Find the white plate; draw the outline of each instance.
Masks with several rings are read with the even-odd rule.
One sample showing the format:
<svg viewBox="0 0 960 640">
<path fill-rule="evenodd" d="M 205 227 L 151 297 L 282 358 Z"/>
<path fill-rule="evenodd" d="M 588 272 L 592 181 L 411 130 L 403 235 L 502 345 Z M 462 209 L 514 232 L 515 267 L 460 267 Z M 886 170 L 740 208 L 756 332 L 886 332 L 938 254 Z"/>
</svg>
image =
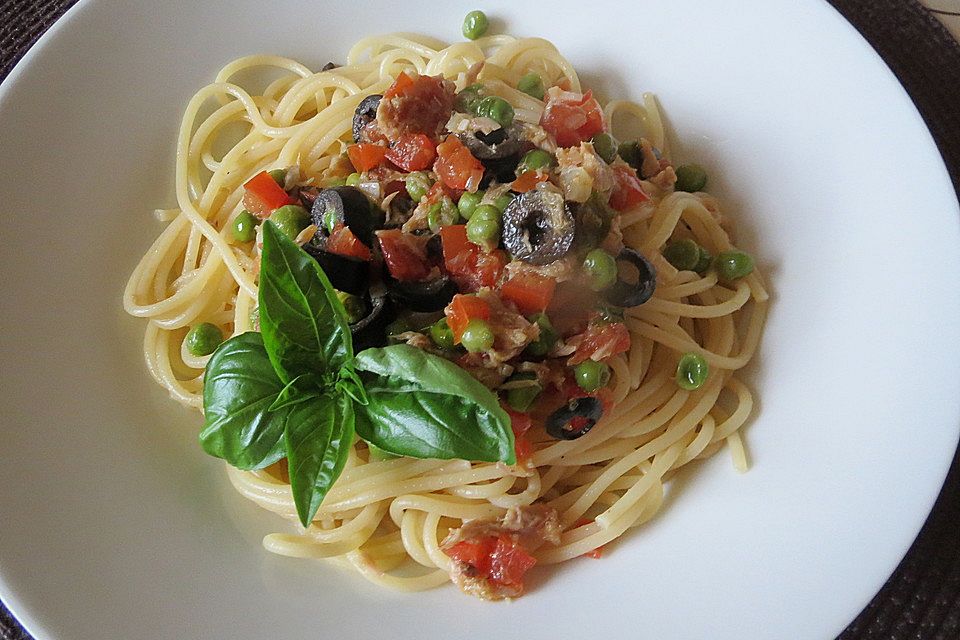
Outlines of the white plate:
<svg viewBox="0 0 960 640">
<path fill-rule="evenodd" d="M 170 2 L 85 0 L 52 28 L 0 88 L 0 283 L 3 307 L 0 448 L 0 594 L 38 639 L 148 638 L 467 637 L 827 638 L 835 634 L 859 612 L 902 558 L 933 503 L 956 445 L 960 420 L 960 299 L 955 283 L 960 264 L 957 202 L 932 140 L 904 91 L 870 47 L 826 3 L 761 0 L 745 2 L 618 2 L 486 3 L 498 29 L 553 39 L 592 85 L 611 96 L 657 92 L 678 140 L 676 157 L 701 161 L 772 281 L 776 297 L 753 380 L 762 411 L 746 431 L 754 467 L 742 476 L 720 455 L 677 483 L 661 516 L 601 560 L 571 562 L 539 580 L 533 592 L 513 604 L 484 604 L 448 588 L 410 595 L 384 592 L 329 565 L 274 557 L 260 548 L 260 536 L 277 523 L 231 491 L 220 463 L 203 455 L 195 442 L 200 417 L 177 408 L 149 379 L 138 351 L 142 322 L 124 316 L 119 302 L 124 279 L 160 228 L 149 212 L 172 202 L 173 141 L 185 100 L 228 60 L 254 51 L 288 54 L 319 68 L 366 34 L 407 29 L 453 40 L 471 3 L 314 2 Z"/>
</svg>

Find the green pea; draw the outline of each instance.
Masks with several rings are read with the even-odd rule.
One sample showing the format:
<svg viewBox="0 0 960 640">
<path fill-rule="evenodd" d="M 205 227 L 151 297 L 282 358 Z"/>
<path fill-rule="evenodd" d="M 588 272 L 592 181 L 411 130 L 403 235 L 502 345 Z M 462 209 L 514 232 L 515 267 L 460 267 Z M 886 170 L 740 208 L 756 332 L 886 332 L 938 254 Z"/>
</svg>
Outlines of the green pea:
<svg viewBox="0 0 960 640">
<path fill-rule="evenodd" d="M 473 193 L 469 192 L 464 192 L 461 196 L 458 203 L 458 207 L 460 214 L 464 219 L 469 220 L 474 213 L 484 195 L 483 191 L 479 190 Z"/>
<path fill-rule="evenodd" d="M 517 167 L 516 172 L 518 176 L 528 171 L 541 170 L 547 170 L 555 164 L 555 159 L 552 154 L 540 149 L 535 149 L 526 153 Z"/>
<path fill-rule="evenodd" d="M 739 251 L 727 251 L 719 253 L 715 261 L 715 265 L 719 279 L 725 282 L 730 282 L 741 278 L 751 273 L 754 268 L 754 261 L 751 255 L 747 253 Z"/>
<path fill-rule="evenodd" d="M 456 223 L 460 213 L 450 197 L 444 196 L 441 200 L 433 204 L 428 211 L 427 221 L 430 229 L 433 233 L 438 233 L 442 227 L 451 225 Z"/>
<path fill-rule="evenodd" d="M 700 275 L 704 274 L 710 267 L 714 258 L 704 247 L 700 246 L 699 249 L 699 258 L 697 263 L 693 270 Z"/>
<path fill-rule="evenodd" d="M 593 249 L 586 256 L 583 262 L 583 269 L 588 278 L 590 288 L 594 291 L 601 291 L 611 286 L 616 282 L 618 275 L 618 269 L 616 261 L 614 257 L 602 249 Z"/>
<path fill-rule="evenodd" d="M 186 340 L 187 351 L 195 356 L 207 356 L 214 352 L 218 346 L 222 343 L 224 338 L 221 329 L 215 325 L 206 322 L 195 326 L 187 333 Z"/>
<path fill-rule="evenodd" d="M 524 381 L 530 381 L 528 385 L 515 387 L 508 390 L 506 400 L 508 405 L 517 412 L 524 412 L 528 411 L 533 403 L 542 392 L 542 387 L 537 381 L 537 376 L 531 372 L 520 372 L 512 376 L 507 382 Z"/>
<path fill-rule="evenodd" d="M 489 350 L 494 345 L 494 335 L 490 326 L 485 320 L 474 318 L 469 321 L 461 336 L 461 343 L 466 350 L 471 353 L 483 352 Z"/>
<path fill-rule="evenodd" d="M 287 173 L 287 169 L 275 169 L 268 172 L 271 177 L 281 188 L 285 187 Z"/>
<path fill-rule="evenodd" d="M 476 83 L 466 87 L 456 95 L 455 107 L 458 111 L 476 114 L 476 108 L 480 101 L 485 96 L 486 88 L 482 83 Z"/>
<path fill-rule="evenodd" d="M 690 352 L 682 355 L 679 360 L 676 372 L 676 380 L 679 387 L 688 391 L 698 389 L 706 382 L 709 372 L 709 366 L 705 359 L 697 353 Z"/>
<path fill-rule="evenodd" d="M 494 206 L 502 213 L 506 208 L 516 197 L 514 193 L 508 192 L 496 198 L 494 202 Z"/>
<path fill-rule="evenodd" d="M 405 179 L 405 187 L 409 196 L 415 203 L 419 203 L 432 186 L 432 182 L 426 173 L 422 172 L 415 172 L 407 175 Z"/>
<path fill-rule="evenodd" d="M 539 100 L 543 100 L 545 93 L 543 80 L 539 74 L 535 72 L 530 72 L 521 77 L 517 86 L 518 90 Z"/>
<path fill-rule="evenodd" d="M 468 13 L 463 21 L 462 30 L 463 36 L 470 40 L 475 40 L 483 36 L 488 28 L 489 24 L 488 18 L 484 12 L 479 10 L 475 10 Z"/>
<path fill-rule="evenodd" d="M 594 149 L 599 156 L 608 164 L 612 163 L 615 159 L 618 152 L 617 143 L 611 134 L 601 132 L 594 135 L 591 140 L 593 144 Z"/>
<path fill-rule="evenodd" d="M 275 210 L 271 215 L 269 219 L 274 222 L 281 231 L 291 239 L 295 239 L 300 232 L 308 226 L 311 222 L 310 214 L 304 207 L 297 205 L 286 205 Z"/>
<path fill-rule="evenodd" d="M 359 184 L 361 180 L 361 174 L 354 172 L 349 175 L 345 180 L 345 185 L 350 186 L 355 186 Z"/>
<path fill-rule="evenodd" d="M 446 318 L 440 318 L 429 329 L 430 336 L 434 343 L 439 347 L 446 350 L 451 350 L 455 348 L 454 335 L 447 322 Z"/>
<path fill-rule="evenodd" d="M 348 323 L 353 324 L 366 317 L 366 306 L 363 300 L 358 296 L 337 290 L 336 293 L 337 297 L 343 305 L 346 313 Z"/>
<path fill-rule="evenodd" d="M 476 105 L 476 113 L 478 116 L 490 118 L 505 128 L 512 124 L 515 114 L 513 107 L 505 100 L 497 96 L 489 96 L 480 100 Z"/>
<path fill-rule="evenodd" d="M 469 241 L 475 244 L 488 248 L 495 246 L 499 242 L 500 230 L 500 224 L 498 220 L 475 214 L 466 224 L 466 234 Z"/>
<path fill-rule="evenodd" d="M 502 216 L 502 211 L 497 206 L 488 204 L 481 204 L 475 208 L 470 220 L 477 218 L 491 220 L 499 223 Z"/>
<path fill-rule="evenodd" d="M 639 171 L 643 161 L 642 147 L 638 141 L 634 140 L 620 143 L 617 148 L 617 154 L 628 164 Z"/>
<path fill-rule="evenodd" d="M 604 363 L 588 359 L 574 366 L 574 377 L 579 387 L 587 393 L 592 393 L 607 385 L 610 379 L 610 367 Z"/>
<path fill-rule="evenodd" d="M 243 210 L 233 221 L 232 232 L 234 239 L 238 242 L 244 243 L 253 241 L 256 236 L 256 228 L 261 221 L 247 210 Z"/>
<path fill-rule="evenodd" d="M 693 192 L 702 191 L 706 185 L 707 181 L 707 174 L 702 166 L 695 164 L 687 164 L 676 168 L 675 172 L 677 177 L 674 187 L 676 191 Z"/>
<path fill-rule="evenodd" d="M 696 270 L 701 258 L 701 248 L 698 243 L 691 239 L 683 239 L 669 242 L 664 248 L 662 253 L 665 259 L 678 270 Z"/>
<path fill-rule="evenodd" d="M 545 313 L 538 313 L 527 319 L 532 323 L 537 325 L 539 329 L 539 335 L 537 339 L 528 344 L 525 351 L 527 355 L 534 357 L 544 357 L 552 350 L 557 341 L 558 337 L 551 324 L 548 317 Z"/>
</svg>

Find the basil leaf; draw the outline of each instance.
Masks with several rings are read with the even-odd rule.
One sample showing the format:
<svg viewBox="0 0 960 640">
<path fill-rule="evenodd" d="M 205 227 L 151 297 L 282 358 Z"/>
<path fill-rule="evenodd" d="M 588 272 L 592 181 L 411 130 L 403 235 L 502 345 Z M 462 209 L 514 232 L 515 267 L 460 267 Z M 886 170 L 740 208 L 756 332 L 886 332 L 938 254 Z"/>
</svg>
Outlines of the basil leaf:
<svg viewBox="0 0 960 640">
<path fill-rule="evenodd" d="M 212 355 L 206 367 L 204 381 L 204 409 L 205 423 L 199 437 L 202 448 L 209 454 L 223 459 L 239 469 L 252 469 L 265 467 L 284 457 L 284 412 L 270 412 L 270 407 L 276 402 L 284 388 L 272 366 L 259 333 L 248 332 L 225 341 Z"/>
<path fill-rule="evenodd" d="M 259 289 L 260 326 L 267 352 L 280 379 L 286 383 L 304 373 L 334 373 L 352 358 L 352 341 L 344 309 L 327 277 L 317 263 L 273 224 L 269 220 L 264 224 Z"/>
<path fill-rule="evenodd" d="M 401 344 L 382 348 L 368 349 L 359 354 L 355 360 L 356 370 L 363 372 L 368 405 L 355 407 L 357 433 L 367 441 L 390 453 L 419 458 L 462 459 L 478 461 L 503 461 L 509 464 L 515 464 L 514 439 L 510 419 L 493 393 L 455 364 L 409 345 Z"/>
<path fill-rule="evenodd" d="M 320 390 L 320 385 L 315 375 L 303 374 L 290 381 L 281 391 L 275 400 L 268 409 L 268 411 L 276 411 L 284 408 L 290 405 L 305 401 Z"/>
<path fill-rule="evenodd" d="M 300 521 L 305 527 L 309 525 L 330 488 L 343 470 L 354 436 L 354 414 L 351 399 L 345 396 L 318 395 L 292 406 L 285 427 L 285 440 L 291 488 Z"/>
</svg>

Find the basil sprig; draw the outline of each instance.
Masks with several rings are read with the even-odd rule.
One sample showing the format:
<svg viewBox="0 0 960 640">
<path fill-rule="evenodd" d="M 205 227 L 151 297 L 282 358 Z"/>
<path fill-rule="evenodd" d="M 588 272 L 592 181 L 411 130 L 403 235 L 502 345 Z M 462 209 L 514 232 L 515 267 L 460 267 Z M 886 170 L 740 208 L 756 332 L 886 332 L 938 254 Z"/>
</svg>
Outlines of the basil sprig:
<svg viewBox="0 0 960 640">
<path fill-rule="evenodd" d="M 208 453 L 244 470 L 263 468 L 287 457 L 292 492 L 300 521 L 307 527 L 346 463 L 355 433 L 372 445 L 393 454 L 422 458 L 461 459 L 515 463 L 514 440 L 509 418 L 494 394 L 455 364 L 406 344 L 366 350 L 354 357 L 351 336 L 343 306 L 319 264 L 268 221 L 264 224 L 259 293 L 261 333 L 247 332 L 225 341 L 208 360 L 204 382 L 204 426 L 199 436 L 202 447 Z"/>
</svg>

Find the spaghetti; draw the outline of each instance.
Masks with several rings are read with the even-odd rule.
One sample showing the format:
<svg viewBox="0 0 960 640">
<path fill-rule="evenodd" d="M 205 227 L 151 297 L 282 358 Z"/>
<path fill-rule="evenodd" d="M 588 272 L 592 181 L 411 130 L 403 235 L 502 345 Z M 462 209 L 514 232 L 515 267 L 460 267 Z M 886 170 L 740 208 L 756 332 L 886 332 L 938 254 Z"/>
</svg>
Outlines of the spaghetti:
<svg viewBox="0 0 960 640">
<path fill-rule="evenodd" d="M 606 360 L 613 374 L 607 391 L 613 407 L 594 428 L 577 439 L 557 440 L 535 429 L 529 432 L 533 452 L 523 465 L 405 458 L 383 459 L 359 440 L 352 448 L 346 466 L 308 528 L 296 534 L 274 533 L 263 539 L 266 549 L 286 556 L 332 559 L 350 566 L 376 584 L 412 592 L 448 582 L 457 569 L 443 542 L 450 532 L 472 521 L 496 521 L 513 508 L 536 504 L 555 509 L 561 530 L 557 544 L 545 544 L 532 551 L 540 565 L 554 564 L 590 554 L 650 519 L 662 505 L 666 483 L 681 466 L 712 455 L 726 443 L 737 469 L 746 470 L 747 458 L 740 430 L 752 412 L 752 394 L 737 375 L 757 350 L 769 297 L 757 270 L 733 282 L 721 281 L 715 271 L 678 270 L 661 253 L 667 242 L 690 239 L 714 255 L 733 249 L 729 223 L 714 198 L 702 192 L 686 193 L 647 179 L 642 184 L 649 197 L 618 215 L 622 243 L 644 254 L 657 270 L 657 287 L 650 301 L 625 310 L 623 321 L 630 335 L 629 349 Z M 356 109 L 366 97 L 385 92 L 402 72 L 447 78 L 460 90 L 477 81 L 513 106 L 516 122 L 536 128 L 543 118 L 545 102 L 515 88 L 524 75 L 536 71 L 546 84 L 577 94 L 582 90 L 575 70 L 546 39 L 492 36 L 450 45 L 422 36 L 397 34 L 362 39 L 349 51 L 346 64 L 316 73 L 294 60 L 275 56 L 248 56 L 228 64 L 188 103 L 177 140 L 176 186 L 177 208 L 157 213 L 166 226 L 134 271 L 123 295 L 126 312 L 149 320 L 142 345 L 149 372 L 180 404 L 202 409 L 203 370 L 209 357 L 193 355 L 184 340 L 190 326 L 203 321 L 217 326 L 228 336 L 255 329 L 259 259 L 255 244 L 233 243 L 230 228 L 243 210 L 244 184 L 264 169 L 295 167 L 287 181 L 320 186 L 351 171 L 344 158 Z M 263 507 L 295 522 L 297 515 L 283 464 L 251 472 L 228 467 L 229 479 L 241 494 Z M 608 124 L 630 120 L 669 163 L 666 136 L 655 100 L 647 93 L 640 104 L 617 100 L 604 105 L 603 118 Z M 708 364 L 710 373 L 703 385 L 688 391 L 675 382 L 678 355 L 696 353 Z M 243 88 L 238 79 L 255 73 L 274 75 L 261 89 Z"/>
</svg>

